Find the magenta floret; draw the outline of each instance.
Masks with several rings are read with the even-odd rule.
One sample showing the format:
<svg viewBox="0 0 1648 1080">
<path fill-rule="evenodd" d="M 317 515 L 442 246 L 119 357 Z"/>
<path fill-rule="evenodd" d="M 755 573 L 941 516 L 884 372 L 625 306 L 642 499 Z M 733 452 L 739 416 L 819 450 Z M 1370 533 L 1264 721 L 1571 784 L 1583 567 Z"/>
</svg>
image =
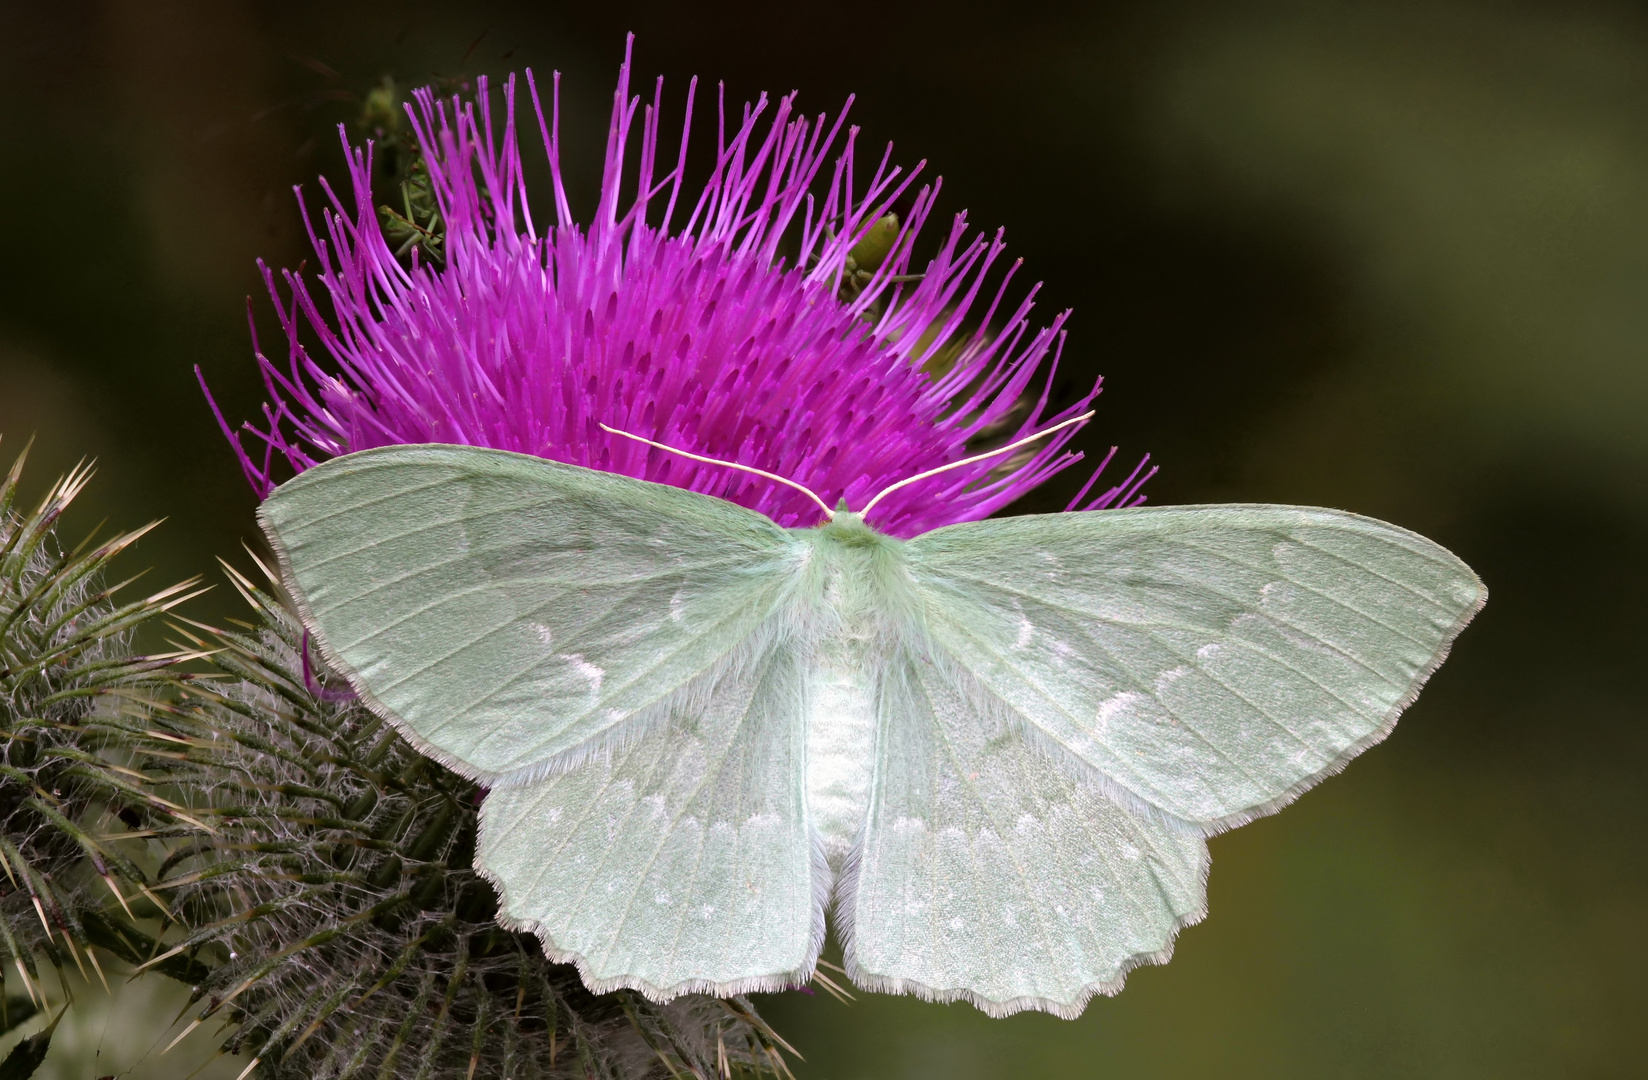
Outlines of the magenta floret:
<svg viewBox="0 0 1648 1080">
<path fill-rule="evenodd" d="M 683 181 L 695 79 L 674 163 L 660 160 L 661 80 L 642 114 L 636 192 L 625 204 L 619 195 L 641 98 L 630 98 L 627 56 L 614 99 L 599 205 L 587 226 L 574 223 L 561 179 L 557 76 L 547 119 L 529 72 L 530 95 L 551 168 L 554 224 L 541 228 L 530 215 L 517 138 L 515 78 L 505 83 L 503 129 L 496 132 L 484 78 L 473 103 L 419 92 L 409 110 L 444 223 L 446 266 L 400 264 L 381 231 L 371 192 L 371 150 L 346 143 L 353 199 L 345 201 L 325 185 L 324 236 L 311 232 L 327 312 L 303 277 L 262 268 L 288 343 L 284 365 L 256 353 L 270 395 L 262 425 L 244 425 L 262 446 L 255 456 L 224 426 L 259 497 L 273 490 L 278 460 L 298 472 L 332 456 L 386 444 L 442 442 L 503 448 L 707 492 L 761 511 L 783 525 L 814 525 L 822 512 L 800 492 L 735 470 L 690 461 L 601 431 L 598 422 L 687 451 L 764 468 L 856 508 L 893 482 L 969 455 L 968 440 L 1001 424 L 1027 392 L 1040 398 L 1009 434 L 1020 438 L 1086 410 L 1099 386 L 1062 411 L 1048 412 L 1047 399 L 1068 313 L 1033 331 L 1028 320 L 1036 289 L 1010 310 L 1002 307 L 1016 264 L 985 294 L 984 281 L 1003 253 L 1002 237 L 974 234 L 957 214 L 937 252 L 912 281 L 911 252 L 939 194 L 939 180 L 914 192 L 891 253 L 857 294 L 844 299 L 840 278 L 850 249 L 910 190 L 921 166 L 905 174 L 885 153 L 864 191 L 854 195 L 854 129 L 840 115 L 810 120 L 794 111 L 794 96 L 747 105 L 729 133 L 723 101 L 715 167 L 689 208 Z M 1075 427 L 1056 433 L 1019 469 L 992 477 L 998 459 L 960 468 L 899 490 L 878 507 L 875 525 L 897 537 L 990 515 L 1081 457 L 1064 449 Z M 949 373 L 935 379 L 921 370 L 926 358 L 975 326 Z M 1144 463 L 1084 509 L 1137 501 Z M 318 362 L 299 337 L 308 328 L 328 362 Z"/>
</svg>

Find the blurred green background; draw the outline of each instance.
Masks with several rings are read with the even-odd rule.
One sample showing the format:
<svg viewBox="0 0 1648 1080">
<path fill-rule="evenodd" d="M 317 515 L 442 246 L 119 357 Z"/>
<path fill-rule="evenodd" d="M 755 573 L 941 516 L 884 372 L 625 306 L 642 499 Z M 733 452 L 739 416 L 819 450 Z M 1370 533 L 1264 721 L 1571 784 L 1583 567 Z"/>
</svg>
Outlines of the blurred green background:
<svg viewBox="0 0 1648 1080">
<path fill-rule="evenodd" d="M 995 1022 L 968 1008 L 865 995 L 849 1006 L 799 993 L 765 998 L 763 1008 L 804 1055 L 800 1078 L 1171 1077 L 1619 1077 L 1644 1075 L 1648 950 L 1648 729 L 1640 686 L 1648 553 L 1648 18 L 1636 6 L 1579 2 L 1191 3 L 986 4 L 396 3 L 224 0 L 4 1 L 0 6 L 0 458 L 38 431 L 34 488 L 86 453 L 101 471 L 70 530 L 170 519 L 135 555 L 160 580 L 207 572 L 254 534 L 251 499 L 193 384 L 191 365 L 202 364 L 231 417 L 250 416 L 259 400 L 244 318 L 258 256 L 293 267 L 307 255 L 289 186 L 339 169 L 334 126 L 381 77 L 562 69 L 575 208 L 587 213 L 624 31 L 638 32 L 637 72 L 669 76 L 678 110 L 687 75 L 726 80 L 732 98 L 799 87 L 810 110 L 833 108 L 851 91 L 870 146 L 893 138 L 905 163 L 926 157 L 979 226 L 1007 225 L 1012 249 L 1046 285 L 1043 312 L 1075 307 L 1066 371 L 1107 381 L 1088 447 L 1152 453 L 1163 470 L 1148 490 L 1156 503 L 1238 500 L 1327 504 L 1387 518 L 1445 542 L 1475 566 L 1493 591 L 1488 608 L 1390 740 L 1283 813 L 1214 840 L 1210 919 L 1184 933 L 1172 964 L 1135 972 L 1126 990 L 1071 1023 L 1033 1014 Z M 173 1015 L 144 989 L 109 1027 L 53 1048 L 54 1075 L 81 1080 L 127 1068 Z M 223 589 L 195 603 L 197 618 L 234 614 Z M 183 1075 L 150 1060 L 137 1076 Z"/>
</svg>

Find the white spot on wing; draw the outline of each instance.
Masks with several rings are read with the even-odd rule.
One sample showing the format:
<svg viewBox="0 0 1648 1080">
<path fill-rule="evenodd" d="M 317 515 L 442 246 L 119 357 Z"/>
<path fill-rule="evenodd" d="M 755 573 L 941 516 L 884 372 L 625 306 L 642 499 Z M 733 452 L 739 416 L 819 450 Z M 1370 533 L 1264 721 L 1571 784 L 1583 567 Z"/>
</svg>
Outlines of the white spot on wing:
<svg viewBox="0 0 1648 1080">
<path fill-rule="evenodd" d="M 1155 682 L 1154 689 L 1159 693 L 1166 691 L 1172 684 L 1190 674 L 1190 669 L 1183 666 L 1176 666 L 1159 674 Z"/>
<path fill-rule="evenodd" d="M 1100 703 L 1093 732 L 1097 736 L 1103 736 L 1113 718 L 1129 714 L 1135 705 L 1145 700 L 1145 695 L 1134 691 L 1124 691 L 1113 696 Z"/>
<path fill-rule="evenodd" d="M 589 685 L 589 692 L 592 698 L 598 697 L 604 677 L 604 669 L 586 661 L 582 654 L 565 654 L 560 658 L 567 662 L 576 673 L 588 681 Z"/>
<path fill-rule="evenodd" d="M 1035 626 L 1028 618 L 1020 616 L 1017 636 L 1013 646 L 1014 650 L 1022 650 L 1028 646 L 1034 637 Z"/>
</svg>

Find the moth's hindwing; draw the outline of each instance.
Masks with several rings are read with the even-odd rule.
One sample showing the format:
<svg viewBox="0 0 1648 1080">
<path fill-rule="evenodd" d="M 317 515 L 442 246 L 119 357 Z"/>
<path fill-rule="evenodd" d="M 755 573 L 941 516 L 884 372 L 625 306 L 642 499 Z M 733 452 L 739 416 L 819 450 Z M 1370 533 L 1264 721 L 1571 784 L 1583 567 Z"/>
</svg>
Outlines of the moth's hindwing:
<svg viewBox="0 0 1648 1080">
<path fill-rule="evenodd" d="M 658 999 L 696 990 L 721 996 L 800 985 L 809 979 L 824 937 L 822 867 L 815 867 L 804 788 L 805 748 L 801 655 L 792 642 L 776 641 L 728 664 L 704 693 L 687 694 L 665 724 L 555 776 L 489 792 L 483 807 L 477 865 L 497 884 L 508 923 L 539 933 L 551 958 L 576 963 L 587 986 L 595 993 L 630 986 Z"/>
<path fill-rule="evenodd" d="M 1098 781 L 1062 767 L 944 657 L 911 649 L 889 667 L 883 688 L 875 781 L 865 838 L 842 912 L 849 920 L 847 966 L 855 982 L 870 989 L 917 994 L 930 1000 L 967 1000 L 995 1017 L 1034 1007 L 1074 1018 L 1094 993 L 1117 991 L 1131 966 L 1166 960 L 1176 931 L 1204 913 L 1205 841 L 1201 835 L 1160 815 L 1133 813 L 1110 797 Z"/>
</svg>

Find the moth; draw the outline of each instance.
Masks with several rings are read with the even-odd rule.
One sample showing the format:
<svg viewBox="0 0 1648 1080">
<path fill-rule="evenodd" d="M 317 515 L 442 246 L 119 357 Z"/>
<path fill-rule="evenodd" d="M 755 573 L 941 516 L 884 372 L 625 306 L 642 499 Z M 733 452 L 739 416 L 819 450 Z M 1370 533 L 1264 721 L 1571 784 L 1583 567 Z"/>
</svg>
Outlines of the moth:
<svg viewBox="0 0 1648 1080">
<path fill-rule="evenodd" d="M 1116 993 L 1132 966 L 1168 959 L 1177 930 L 1204 917 L 1208 836 L 1276 810 L 1386 736 L 1487 595 L 1475 573 L 1442 546 L 1395 526 L 1339 510 L 1261 505 L 1143 507 L 974 521 L 896 540 L 842 505 L 820 527 L 792 528 L 713 496 L 493 449 L 414 444 L 349 453 L 301 473 L 267 498 L 259 512 L 303 621 L 364 702 L 426 754 L 486 787 L 475 867 L 497 887 L 503 923 L 538 934 L 550 959 L 574 963 L 594 993 L 628 986 L 660 1001 L 688 991 L 724 995 L 804 984 L 817 965 L 830 907 L 852 981 L 866 989 L 969 1002 L 993 1016 L 1034 1008 L 1074 1018 L 1094 993 Z"/>
</svg>

